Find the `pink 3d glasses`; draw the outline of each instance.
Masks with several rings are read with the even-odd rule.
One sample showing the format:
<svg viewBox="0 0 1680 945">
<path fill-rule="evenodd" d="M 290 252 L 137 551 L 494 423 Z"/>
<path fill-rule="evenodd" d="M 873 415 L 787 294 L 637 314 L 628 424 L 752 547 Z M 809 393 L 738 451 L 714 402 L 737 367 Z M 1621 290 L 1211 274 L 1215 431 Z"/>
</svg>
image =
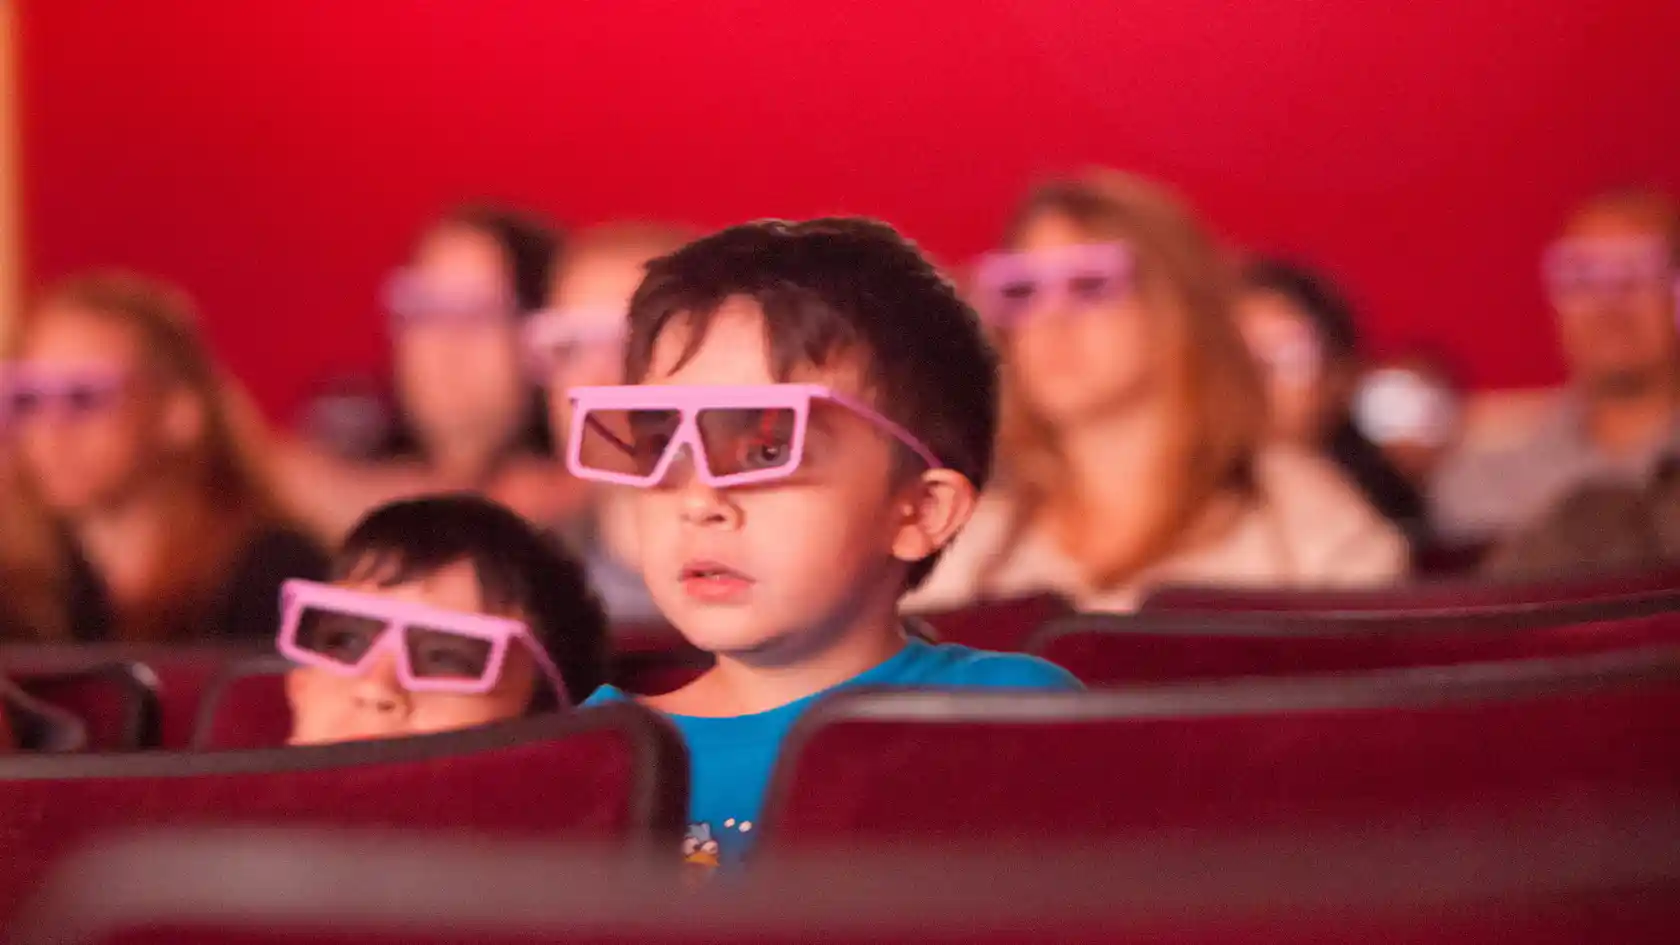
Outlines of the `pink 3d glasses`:
<svg viewBox="0 0 1680 945">
<path fill-rule="evenodd" d="M 819 385 L 788 383 L 751 386 L 671 386 L 645 385 L 571 388 L 568 392 L 574 411 L 567 447 L 567 468 L 580 479 L 647 488 L 662 482 L 684 446 L 688 448 L 699 480 L 714 487 L 743 486 L 790 477 L 803 463 L 814 407 L 843 409 L 892 437 L 933 469 L 944 466 L 925 444 L 900 426 L 862 402 Z"/>
<path fill-rule="evenodd" d="M 1050 307 L 1073 310 L 1096 306 L 1121 297 L 1134 287 L 1135 261 L 1127 246 L 1117 243 L 1098 243 L 1024 252 L 995 252 L 980 258 L 975 271 L 975 305 L 985 322 L 1008 328 L 1032 312 Z"/>
<path fill-rule="evenodd" d="M 1554 301 L 1619 295 L 1623 293 L 1654 289 L 1661 291 L 1680 290 L 1680 277 L 1670 256 L 1670 249 L 1662 238 L 1583 238 L 1564 239 L 1552 245 L 1542 257 L 1542 279 L 1548 293 Z"/>
<path fill-rule="evenodd" d="M 510 648 L 516 641 L 527 649 L 556 692 L 562 705 L 570 703 L 561 673 L 525 624 L 518 620 L 446 610 L 302 580 L 290 580 L 282 587 L 282 620 L 277 642 L 281 654 L 298 664 L 348 676 L 364 674 L 381 652 L 391 652 L 400 683 L 411 692 L 482 694 L 492 689 L 499 679 Z"/>
<path fill-rule="evenodd" d="M 45 415 L 74 418 L 89 416 L 105 410 L 116 404 L 131 380 L 131 376 L 120 368 L 95 365 L 58 368 L 21 363 L 0 364 L 0 422 L 11 421 L 21 422 Z"/>
</svg>

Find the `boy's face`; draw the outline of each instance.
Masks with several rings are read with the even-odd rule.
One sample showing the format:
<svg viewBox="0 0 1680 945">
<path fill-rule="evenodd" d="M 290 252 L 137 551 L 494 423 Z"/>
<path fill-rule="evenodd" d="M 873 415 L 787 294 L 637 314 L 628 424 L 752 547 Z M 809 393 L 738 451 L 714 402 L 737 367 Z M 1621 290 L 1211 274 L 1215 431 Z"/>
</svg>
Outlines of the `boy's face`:
<svg viewBox="0 0 1680 945">
<path fill-rule="evenodd" d="M 790 660 L 846 631 L 873 610 L 889 609 L 899 596 L 906 563 L 925 556 L 950 537 L 972 509 L 972 487 L 953 501 L 943 482 L 955 473 L 895 474 L 898 451 L 890 437 L 846 409 L 814 410 L 803 461 L 793 475 L 767 484 L 717 489 L 693 476 L 692 457 L 680 455 L 664 482 L 639 492 L 637 516 L 643 575 L 652 595 L 667 618 L 699 648 L 764 664 Z M 656 341 L 644 385 L 736 386 L 773 384 L 761 309 L 753 302 L 735 299 L 718 309 L 695 356 L 678 366 L 689 332 L 681 319 L 671 322 Z M 802 367 L 784 381 L 820 384 L 868 403 L 856 360 L 842 358 L 830 368 Z"/>
<path fill-rule="evenodd" d="M 530 702 L 539 676 L 534 659 L 522 646 L 510 647 L 499 678 L 491 690 L 481 694 L 410 692 L 399 681 L 394 654 L 388 650 L 376 654 L 366 673 L 348 677 L 322 669 L 301 666 L 289 671 L 285 684 L 294 722 L 289 744 L 303 745 L 411 735 L 454 730 L 522 716 Z M 462 560 L 410 583 L 384 587 L 373 581 L 344 582 L 339 586 L 400 601 L 467 613 L 484 613 L 483 599 L 472 563 Z"/>
</svg>

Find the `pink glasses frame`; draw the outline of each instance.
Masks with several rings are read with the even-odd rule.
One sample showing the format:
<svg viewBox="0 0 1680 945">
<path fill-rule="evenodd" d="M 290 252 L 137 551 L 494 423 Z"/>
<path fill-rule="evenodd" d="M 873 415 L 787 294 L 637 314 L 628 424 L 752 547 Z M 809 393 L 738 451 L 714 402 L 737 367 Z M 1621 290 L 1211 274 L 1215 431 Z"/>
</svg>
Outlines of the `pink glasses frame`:
<svg viewBox="0 0 1680 945">
<path fill-rule="evenodd" d="M 1562 277 L 1574 256 L 1584 253 L 1590 255 L 1594 247 L 1614 246 L 1627 255 L 1614 264 L 1621 271 L 1632 271 L 1642 276 L 1653 276 L 1671 283 L 1676 293 L 1680 295 L 1680 271 L 1670 262 L 1667 249 L 1660 238 L 1643 239 L 1639 238 L 1620 239 L 1568 238 L 1555 241 L 1543 253 L 1540 267 L 1542 284 L 1547 294 L 1555 298 L 1567 292 L 1578 291 L 1572 286 L 1561 286 Z"/>
<path fill-rule="evenodd" d="M 1099 272 L 1118 282 L 1128 282 L 1135 271 L 1135 261 L 1131 250 L 1123 243 L 1093 243 L 1048 250 L 1032 251 L 998 251 L 981 256 L 975 267 L 976 304 L 987 322 L 1011 322 L 1014 318 L 1003 318 L 997 313 L 1005 305 L 999 301 L 1004 287 L 1014 282 L 1031 281 L 1047 291 L 1046 299 L 1062 299 L 1066 297 L 1070 280 L 1077 275 Z"/>
<path fill-rule="evenodd" d="M 663 482 L 683 445 L 688 446 L 698 480 L 712 487 L 742 486 L 789 477 L 802 465 L 811 404 L 815 400 L 833 403 L 846 409 L 897 439 L 935 470 L 945 466 L 916 436 L 864 403 L 821 385 L 791 383 L 744 386 L 630 385 L 569 388 L 567 395 L 573 405 L 574 419 L 569 432 L 566 457 L 568 469 L 577 478 L 628 486 L 647 487 Z M 790 446 L 793 462 L 776 468 L 721 475 L 711 474 L 698 426 L 698 413 L 710 409 L 788 409 L 795 412 L 795 425 Z M 680 415 L 679 427 L 653 470 L 646 475 L 619 473 L 585 467 L 580 458 L 590 410 L 676 410 Z"/>
<path fill-rule="evenodd" d="M 500 677 L 511 642 L 516 639 L 525 645 L 555 690 L 562 705 L 571 703 L 562 675 L 524 622 L 506 618 L 447 610 L 294 578 L 282 584 L 282 619 L 276 645 L 283 656 L 297 663 L 346 676 L 363 675 L 382 650 L 391 649 L 400 682 L 409 691 L 466 694 L 483 694 L 493 688 Z M 401 630 L 413 625 L 491 642 L 491 651 L 481 678 L 467 680 L 417 676 L 410 665 L 407 648 L 402 645 Z M 385 623 L 383 631 L 357 663 L 348 664 L 327 658 L 297 644 L 297 633 L 303 611 L 312 607 Z"/>
<path fill-rule="evenodd" d="M 622 312 L 615 313 L 618 320 L 610 325 L 604 323 L 585 328 L 577 326 L 575 312 L 582 312 L 582 308 L 548 308 L 529 314 L 521 330 L 521 347 L 527 364 L 535 375 L 545 375 L 554 368 L 551 355 L 553 349 L 563 345 L 572 345 L 585 348 L 620 350 L 628 333 L 628 325 L 624 321 Z"/>
</svg>

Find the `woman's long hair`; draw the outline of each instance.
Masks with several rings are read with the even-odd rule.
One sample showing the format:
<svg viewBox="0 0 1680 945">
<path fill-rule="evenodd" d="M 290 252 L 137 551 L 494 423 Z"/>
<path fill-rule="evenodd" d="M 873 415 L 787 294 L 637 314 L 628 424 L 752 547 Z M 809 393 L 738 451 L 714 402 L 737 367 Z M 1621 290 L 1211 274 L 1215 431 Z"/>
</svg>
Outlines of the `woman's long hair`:
<svg viewBox="0 0 1680 945">
<path fill-rule="evenodd" d="M 162 494 L 174 523 L 147 569 L 143 591 L 127 602 L 113 602 L 117 624 L 111 635 L 126 640 L 153 640 L 180 637 L 196 629 L 207 614 L 242 547 L 260 530 L 280 524 L 283 518 L 266 477 L 261 451 L 264 431 L 258 417 L 216 366 L 202 337 L 191 302 L 179 289 L 152 279 L 124 272 L 97 272 L 73 277 L 50 289 L 32 311 L 73 310 L 103 318 L 134 333 L 142 359 L 140 367 L 167 389 L 185 393 L 197 402 L 203 417 L 200 436 L 156 473 L 169 479 Z M 27 338 L 32 321 L 24 320 L 21 335 Z"/>
<path fill-rule="evenodd" d="M 1095 170 L 1075 179 L 1050 182 L 1034 190 L 1017 210 L 1006 233 L 1005 247 L 1014 246 L 1029 223 L 1047 216 L 1065 217 L 1097 241 L 1123 241 L 1136 259 L 1136 286 L 1155 322 L 1162 391 L 1171 419 L 1150 474 L 1137 488 L 1158 497 L 1143 528 L 1111 535 L 1082 562 L 1085 579 L 1095 588 L 1112 588 L 1173 553 L 1216 496 L 1251 487 L 1251 462 L 1263 435 L 1265 413 L 1259 378 L 1231 314 L 1231 275 L 1225 260 L 1187 208 L 1169 191 L 1144 179 L 1109 170 Z M 1021 393 L 1004 336 L 1004 380 L 999 452 L 1003 480 L 1014 501 L 1014 524 L 993 568 L 1006 561 L 1007 551 L 1045 510 L 1073 507 L 1070 521 L 1082 521 L 1067 462 L 1051 423 L 1035 413 Z"/>
</svg>

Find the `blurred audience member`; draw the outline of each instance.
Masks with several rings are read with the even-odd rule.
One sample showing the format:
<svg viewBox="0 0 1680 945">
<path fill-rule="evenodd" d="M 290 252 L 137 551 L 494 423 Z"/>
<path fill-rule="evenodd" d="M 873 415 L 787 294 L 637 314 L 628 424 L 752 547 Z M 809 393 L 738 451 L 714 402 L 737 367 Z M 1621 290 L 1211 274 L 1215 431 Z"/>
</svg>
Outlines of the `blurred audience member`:
<svg viewBox="0 0 1680 945">
<path fill-rule="evenodd" d="M 991 495 L 913 604 L 928 609 L 1047 591 L 1062 592 L 1083 608 L 1130 609 L 1145 588 L 1162 583 L 1359 584 L 1394 579 L 1405 570 L 1405 542 L 1328 462 L 1285 445 L 1264 446 L 1266 414 L 1261 382 L 1232 315 L 1231 281 L 1207 235 L 1175 197 L 1152 183 L 1113 172 L 1098 172 L 1081 180 L 1051 184 L 1033 193 L 1017 213 L 1002 252 L 985 258 L 977 274 L 977 306 L 997 330 L 1004 354 L 1005 403 L 1000 441 L 1001 489 Z"/>
<path fill-rule="evenodd" d="M 253 454 L 253 428 L 210 360 L 186 299 L 174 289 L 133 275 L 96 274 L 72 279 L 49 292 L 23 322 L 6 391 L 25 483 L 62 531 L 68 620 L 75 638 L 147 641 L 266 635 L 277 618 L 279 585 L 286 577 L 319 575 L 326 568 L 323 556 L 306 538 L 288 528 L 269 497 Z"/>
<path fill-rule="evenodd" d="M 1425 540 L 1425 503 L 1417 488 L 1388 462 L 1382 451 L 1353 423 L 1350 408 L 1360 369 L 1355 312 L 1341 291 L 1324 276 L 1295 264 L 1262 258 L 1245 266 L 1237 307 L 1238 324 L 1260 368 L 1269 407 L 1272 438 L 1297 448 L 1326 455 L 1336 462 L 1378 511 L 1402 528 L 1416 544 Z"/>
<path fill-rule="evenodd" d="M 69 615 L 66 606 L 66 566 L 58 535 L 49 516 L 26 490 L 12 437 L 7 433 L 6 413 L 11 399 L 4 365 L 0 365 L 0 466 L 0 642 L 26 641 L 37 642 L 64 640 L 70 636 Z"/>
<path fill-rule="evenodd" d="M 1353 396 L 1352 421 L 1366 439 L 1379 446 L 1387 460 L 1420 494 L 1424 492 L 1443 458 L 1457 444 L 1461 429 L 1462 395 L 1450 372 L 1439 359 L 1419 351 L 1373 365 L 1360 379 Z"/>
<path fill-rule="evenodd" d="M 1591 480 L 1623 480 L 1635 485 L 1649 478 L 1660 454 L 1680 445 L 1680 333 L 1676 329 L 1677 266 L 1680 262 L 1680 211 L 1669 197 L 1648 191 L 1625 191 L 1596 196 L 1578 209 L 1544 257 L 1543 276 L 1571 373 L 1571 385 L 1539 427 L 1524 442 L 1494 449 L 1468 444 L 1444 464 L 1433 487 L 1433 511 L 1438 529 L 1447 535 L 1471 538 L 1501 534 L 1527 524 L 1579 484 Z"/>
<path fill-rule="evenodd" d="M 1644 570 L 1680 561 L 1680 477 L 1680 466 L 1669 460 L 1648 487 L 1621 481 L 1589 482 L 1576 488 L 1533 524 L 1517 531 L 1490 556 L 1483 569 L 1487 575 L 1500 578 L 1537 579 L 1572 573 Z"/>
<path fill-rule="evenodd" d="M 349 462 L 318 446 L 295 446 L 282 452 L 281 483 L 287 500 L 319 534 L 336 539 L 370 509 L 397 498 L 440 491 L 475 490 L 503 499 L 525 515 L 542 521 L 566 500 L 563 472 L 552 460 L 543 392 L 524 368 L 521 339 L 529 315 L 541 307 L 559 238 L 543 221 L 503 208 L 469 207 L 447 215 L 421 236 L 410 263 L 389 277 L 384 300 L 390 319 L 398 416 L 394 431 L 374 452 L 377 464 Z"/>
<path fill-rule="evenodd" d="M 333 586 L 301 581 L 286 585 L 287 604 L 278 639 L 279 650 L 298 664 L 287 676 L 286 690 L 293 717 L 291 744 L 313 744 L 453 730 L 581 703 L 603 680 L 607 621 L 579 563 L 566 556 L 511 510 L 472 495 L 445 495 L 394 503 L 370 513 L 349 535 L 335 562 Z"/>
<path fill-rule="evenodd" d="M 579 235 L 556 270 L 548 309 L 533 319 L 527 337 L 530 356 L 549 386 L 552 435 L 557 443 L 565 444 L 569 405 L 564 392 L 569 387 L 622 383 L 623 342 L 629 301 L 641 281 L 647 261 L 680 248 L 698 234 L 676 225 L 632 222 L 603 225 Z M 589 507 L 560 526 L 565 540 L 582 557 L 611 617 L 619 621 L 653 621 L 662 619 L 641 578 L 636 555 L 633 491 L 610 487 L 593 488 Z"/>
</svg>

